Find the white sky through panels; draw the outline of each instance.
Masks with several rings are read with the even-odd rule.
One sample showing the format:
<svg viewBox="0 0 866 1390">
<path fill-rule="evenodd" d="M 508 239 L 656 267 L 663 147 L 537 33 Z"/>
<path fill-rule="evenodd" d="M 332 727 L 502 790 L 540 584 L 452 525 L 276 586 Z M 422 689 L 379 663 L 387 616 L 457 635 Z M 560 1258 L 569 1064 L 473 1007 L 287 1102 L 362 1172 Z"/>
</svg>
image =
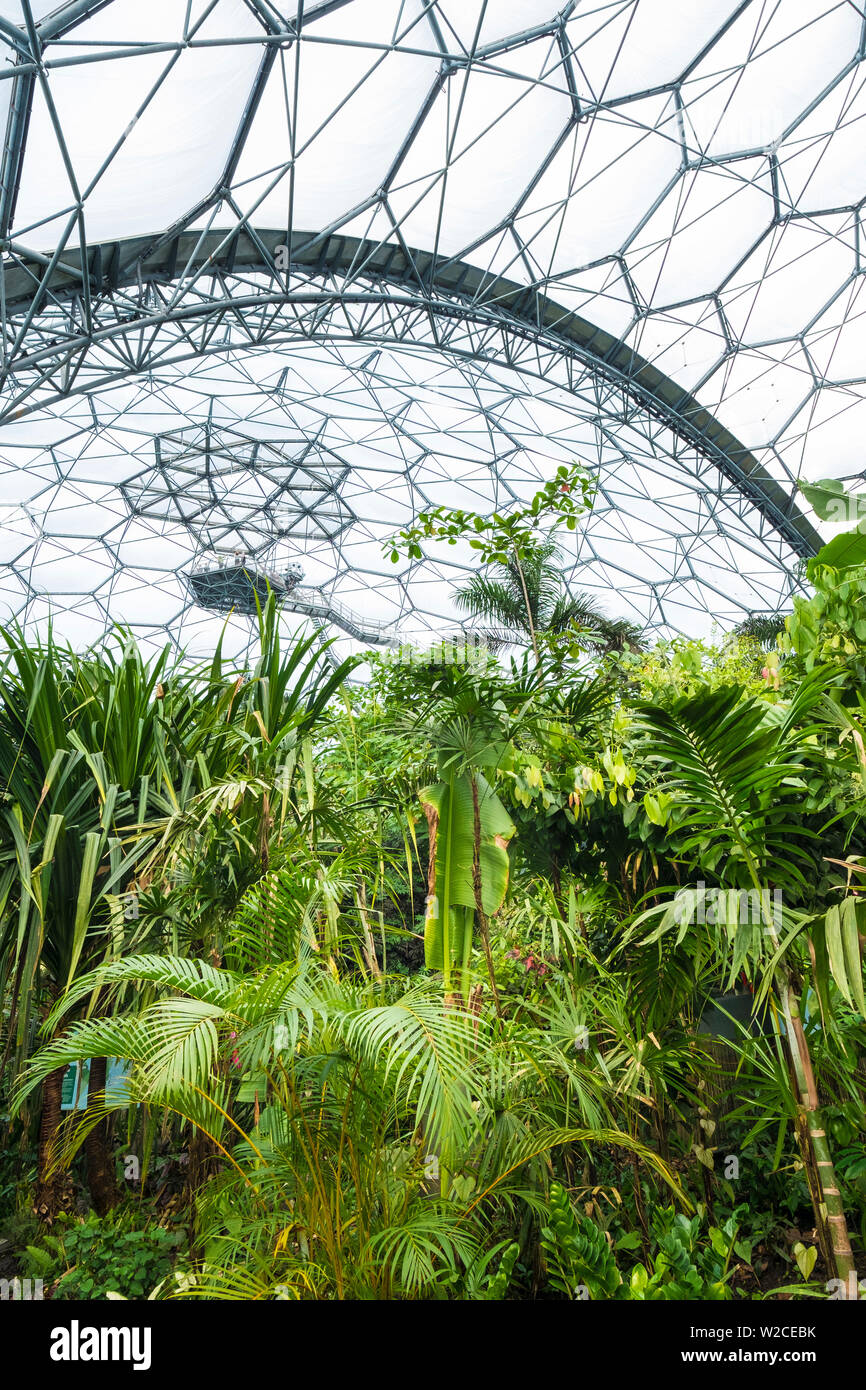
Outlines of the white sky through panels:
<svg viewBox="0 0 866 1390">
<path fill-rule="evenodd" d="M 532 492 L 558 463 L 580 457 L 598 473 L 598 506 L 567 556 L 569 577 L 619 615 L 661 630 L 699 633 L 784 604 L 819 524 L 796 499 L 796 479 L 861 473 L 866 342 L 862 273 L 866 75 L 863 7 L 848 0 L 582 0 L 557 7 L 539 0 L 310 0 L 302 7 L 261 0 L 133 0 L 24 6 L 0 3 L 0 118 L 7 129 L 0 177 L 3 373 L 0 401 L 0 614 L 39 622 L 52 610 L 61 633 L 87 643 L 114 620 L 206 650 L 222 620 L 195 607 L 183 575 L 214 539 L 240 542 L 272 565 L 300 561 L 308 579 L 344 602 L 414 632 L 447 626 L 469 553 L 431 547 L 420 565 L 393 567 L 381 554 L 384 536 L 427 502 L 488 507 Z M 249 628 L 236 619 L 233 640 L 243 646 Z M 199 459 L 215 460 L 204 487 Z"/>
</svg>

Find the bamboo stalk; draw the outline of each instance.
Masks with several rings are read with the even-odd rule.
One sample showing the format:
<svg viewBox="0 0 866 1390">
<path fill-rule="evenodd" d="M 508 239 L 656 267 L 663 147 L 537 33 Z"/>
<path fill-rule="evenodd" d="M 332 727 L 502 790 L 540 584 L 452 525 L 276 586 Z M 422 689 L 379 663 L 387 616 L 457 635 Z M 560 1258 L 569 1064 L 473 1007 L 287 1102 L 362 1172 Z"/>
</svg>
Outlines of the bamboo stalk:
<svg viewBox="0 0 866 1390">
<path fill-rule="evenodd" d="M 787 970 L 784 970 L 780 988 L 780 1001 L 786 1025 L 786 1035 L 799 1097 L 799 1112 L 803 1122 L 799 1128 L 800 1135 L 807 1136 L 817 1176 L 819 1202 L 816 1211 L 816 1226 L 820 1229 L 823 1222 L 828 1229 L 836 1277 L 842 1281 L 844 1299 L 858 1299 L 856 1269 L 849 1239 L 847 1222 L 819 1104 L 810 1052 L 799 1012 L 799 1001 L 791 988 Z"/>
<path fill-rule="evenodd" d="M 785 1026 L 786 1042 L 791 1062 L 795 1086 L 795 1098 L 802 1121 L 796 1128 L 805 1167 L 814 1164 L 818 1190 L 813 1199 L 817 1230 L 826 1224 L 836 1277 L 842 1281 L 844 1299 L 858 1298 L 856 1272 L 844 1209 L 824 1126 L 809 1047 L 802 1024 L 798 1000 L 787 965 L 782 961 L 777 968 L 777 990 Z M 766 929 L 776 950 L 781 945 L 768 903 L 753 869 L 751 873 Z"/>
</svg>

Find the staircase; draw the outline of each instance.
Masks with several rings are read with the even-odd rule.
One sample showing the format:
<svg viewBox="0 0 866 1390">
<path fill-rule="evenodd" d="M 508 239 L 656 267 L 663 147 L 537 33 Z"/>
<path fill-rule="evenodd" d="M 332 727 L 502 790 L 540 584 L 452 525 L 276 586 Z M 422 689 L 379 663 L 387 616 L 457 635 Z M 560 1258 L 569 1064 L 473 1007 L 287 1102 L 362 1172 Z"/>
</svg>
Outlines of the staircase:
<svg viewBox="0 0 866 1390">
<path fill-rule="evenodd" d="M 348 635 L 361 642 L 385 646 L 397 646 L 400 641 L 393 622 L 388 623 L 363 616 L 334 598 L 328 597 L 319 589 L 303 586 L 296 586 L 281 600 L 284 611 L 295 612 L 322 622 L 326 622 L 338 627 Z"/>
</svg>

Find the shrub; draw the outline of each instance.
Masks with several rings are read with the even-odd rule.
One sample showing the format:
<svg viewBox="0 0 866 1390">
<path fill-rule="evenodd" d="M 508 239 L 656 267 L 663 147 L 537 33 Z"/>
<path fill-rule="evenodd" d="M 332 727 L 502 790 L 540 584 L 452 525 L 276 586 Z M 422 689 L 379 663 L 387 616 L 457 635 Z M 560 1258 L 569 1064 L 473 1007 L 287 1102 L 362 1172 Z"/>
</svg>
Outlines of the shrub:
<svg viewBox="0 0 866 1390">
<path fill-rule="evenodd" d="M 124 1230 L 92 1213 L 85 1221 L 70 1228 L 63 1236 L 63 1249 L 67 1264 L 72 1266 L 61 1278 L 53 1295 L 57 1300 L 101 1300 L 113 1291 L 130 1299 L 145 1299 L 159 1282 L 170 1273 L 177 1250 L 183 1243 L 182 1234 L 157 1226 L 142 1230 Z"/>
</svg>

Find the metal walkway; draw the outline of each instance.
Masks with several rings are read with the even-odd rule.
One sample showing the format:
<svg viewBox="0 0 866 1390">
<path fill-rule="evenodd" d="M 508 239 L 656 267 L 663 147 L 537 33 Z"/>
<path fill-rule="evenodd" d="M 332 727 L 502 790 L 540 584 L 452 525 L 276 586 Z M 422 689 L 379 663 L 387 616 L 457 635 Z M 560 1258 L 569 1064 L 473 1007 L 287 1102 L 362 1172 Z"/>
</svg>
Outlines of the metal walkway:
<svg viewBox="0 0 866 1390">
<path fill-rule="evenodd" d="M 304 572 L 299 564 L 291 565 L 282 573 L 257 565 L 255 561 L 237 553 L 219 554 L 208 563 L 201 564 L 186 577 L 198 604 L 222 612 L 240 612 L 252 617 L 264 606 L 270 593 L 274 594 L 283 609 L 338 627 L 350 637 L 368 644 L 391 647 L 401 645 L 395 623 L 387 623 L 363 616 L 316 587 L 299 585 Z"/>
<path fill-rule="evenodd" d="M 297 586 L 282 599 L 283 610 L 295 612 L 337 626 L 348 635 L 359 641 L 376 645 L 389 646 L 399 645 L 400 639 L 396 632 L 394 623 L 385 623 L 359 614 L 337 600 L 326 596 L 321 590 L 311 587 Z"/>
</svg>

